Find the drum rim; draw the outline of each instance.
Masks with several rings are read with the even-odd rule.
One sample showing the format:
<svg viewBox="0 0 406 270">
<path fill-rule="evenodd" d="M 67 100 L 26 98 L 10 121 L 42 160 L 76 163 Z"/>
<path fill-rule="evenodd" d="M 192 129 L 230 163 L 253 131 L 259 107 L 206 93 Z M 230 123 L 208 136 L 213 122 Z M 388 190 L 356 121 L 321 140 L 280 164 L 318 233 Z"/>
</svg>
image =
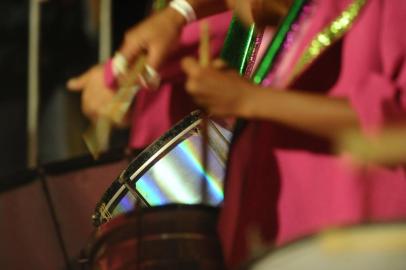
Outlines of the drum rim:
<svg viewBox="0 0 406 270">
<path fill-rule="evenodd" d="M 126 190 L 125 183 L 131 183 L 138 180 L 136 178 L 155 158 L 157 156 L 172 146 L 171 141 L 175 141 L 186 134 L 197 126 L 201 121 L 201 112 L 197 110 L 192 112 L 181 120 L 179 121 L 170 129 L 152 143 L 134 158 L 130 163 L 112 183 L 109 188 L 105 191 L 96 206 L 92 217 L 93 223 L 96 227 L 100 226 L 103 222 L 100 221 L 101 207 L 109 209 L 114 202 L 122 195 L 124 190 Z M 138 198 L 142 199 L 145 202 L 141 194 L 137 192 Z M 167 145 L 167 147 L 163 146 Z"/>
<path fill-rule="evenodd" d="M 136 177 L 149 166 L 151 160 L 155 160 L 155 156 L 156 157 L 167 150 L 169 148 L 173 146 L 173 142 L 177 141 L 191 130 L 200 124 L 201 120 L 199 111 L 194 111 L 189 115 L 179 122 L 150 145 L 135 158 L 134 158 L 120 177 L 125 178 L 122 180 L 127 180 L 128 182 L 137 181 Z"/>
</svg>

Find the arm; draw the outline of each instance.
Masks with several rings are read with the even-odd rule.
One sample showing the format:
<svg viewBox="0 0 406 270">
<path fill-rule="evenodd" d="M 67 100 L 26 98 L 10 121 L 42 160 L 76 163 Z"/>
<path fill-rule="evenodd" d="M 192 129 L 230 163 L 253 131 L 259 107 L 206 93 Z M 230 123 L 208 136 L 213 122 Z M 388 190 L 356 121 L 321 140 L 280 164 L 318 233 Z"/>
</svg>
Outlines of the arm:
<svg viewBox="0 0 406 270">
<path fill-rule="evenodd" d="M 358 128 L 358 122 L 357 116 L 347 100 L 303 92 L 290 90 L 278 91 L 270 88 L 266 89 L 262 89 L 256 87 L 250 91 L 244 102 L 246 108 L 242 113 L 241 117 L 264 119 L 270 120 L 319 136 L 333 139 L 340 133 L 348 128 Z"/>
<path fill-rule="evenodd" d="M 142 52 L 147 52 L 147 63 L 152 67 L 156 69 L 160 67 L 160 66 L 171 52 L 176 49 L 182 29 L 187 23 L 185 18 L 183 15 L 173 8 L 168 6 L 167 8 L 153 15 L 141 23 L 135 26 L 126 32 L 120 51 L 131 63 Z M 224 0 L 187 0 L 194 10 L 198 19 L 221 12 L 228 8 Z"/>
<path fill-rule="evenodd" d="M 154 68 L 158 68 L 165 59 L 176 47 L 183 27 L 186 23 L 186 19 L 177 11 L 172 8 L 168 7 L 160 12 L 151 16 L 139 24 L 130 29 L 126 34 L 121 50 L 128 60 L 134 60 L 141 52 L 146 51 L 147 55 L 147 63 Z M 97 65 L 76 78 L 72 78 L 67 85 L 68 89 L 73 91 L 82 92 L 82 110 L 87 117 L 93 120 L 97 119 L 102 113 L 103 109 L 113 97 L 113 92 L 104 84 L 104 73 L 102 65 Z M 188 0 L 199 18 L 224 10 L 226 6 L 222 0 Z"/>
<path fill-rule="evenodd" d="M 346 100 L 325 96 L 297 91 L 280 91 L 270 88 L 263 88 L 252 83 L 242 78 L 233 71 L 211 67 L 202 69 L 194 59 L 188 58 L 183 61 L 183 68 L 189 77 L 186 86 L 188 91 L 194 98 L 197 103 L 205 108 L 214 115 L 219 116 L 233 116 L 251 119 L 261 119 L 270 120 L 318 136 L 331 139 L 344 129 L 358 127 L 358 122 L 356 114 Z"/>
</svg>

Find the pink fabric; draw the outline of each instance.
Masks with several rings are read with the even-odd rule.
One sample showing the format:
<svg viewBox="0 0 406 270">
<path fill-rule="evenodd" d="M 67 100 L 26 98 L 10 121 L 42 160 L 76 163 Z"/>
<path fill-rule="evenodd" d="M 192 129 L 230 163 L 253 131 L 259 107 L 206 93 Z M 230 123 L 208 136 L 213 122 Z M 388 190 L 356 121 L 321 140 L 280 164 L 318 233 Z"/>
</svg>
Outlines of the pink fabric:
<svg viewBox="0 0 406 270">
<path fill-rule="evenodd" d="M 147 146 L 169 129 L 188 114 L 197 108 L 191 99 L 184 90 L 184 85 L 185 77 L 180 68 L 180 60 L 186 56 L 193 56 L 197 57 L 197 52 L 200 34 L 199 22 L 195 22 L 185 27 L 181 37 L 181 44 L 178 50 L 174 54 L 172 58 L 167 61 L 160 73 L 162 77 L 162 83 L 160 87 L 157 91 L 141 90 L 136 98 L 130 141 L 130 146 L 134 148 L 143 148 Z M 207 18 L 209 25 L 211 38 L 210 43 L 212 57 L 218 57 L 221 50 L 228 27 L 231 20 L 231 12 L 226 12 Z"/>
<path fill-rule="evenodd" d="M 406 179 L 404 167 L 387 168 L 376 166 L 355 168 L 339 157 L 329 154 L 328 142 L 296 131 L 275 123 L 262 121 L 250 121 L 244 131 L 234 141 L 230 156 L 224 205 L 221 215 L 219 228 L 223 244 L 225 259 L 230 267 L 237 265 L 249 256 L 249 249 L 246 237 L 252 228 L 259 229 L 265 242 L 282 244 L 302 236 L 333 226 L 371 221 L 387 221 L 401 219 L 406 219 Z M 341 42 L 336 43 L 310 67 L 291 87 L 305 91 L 319 91 L 328 95 L 349 97 L 365 129 L 377 128 L 385 122 L 402 117 L 406 109 L 405 99 L 406 83 L 406 37 L 403 33 L 402 26 L 406 13 L 406 2 L 402 0 L 383 1 L 379 0 L 370 0 L 353 27 Z M 321 0 L 316 15 L 309 29 L 304 43 L 300 44 L 302 51 L 312 37 L 338 15 L 351 1 Z"/>
<path fill-rule="evenodd" d="M 275 154 L 278 161 L 281 183 L 279 226 L 278 242 L 282 243 L 331 225 L 351 224 L 369 220 L 383 220 L 401 217 L 406 218 L 406 180 L 404 168 L 387 169 L 383 168 L 353 168 L 338 158 L 330 155 L 314 155 L 313 153 L 281 150 Z M 376 130 L 384 123 L 392 120 L 394 116 L 404 115 L 406 104 L 400 104 L 396 97 L 399 91 L 406 91 L 405 85 L 397 81 L 405 81 L 406 69 L 396 71 L 406 55 L 405 38 L 398 40 L 402 35 L 399 28 L 400 23 L 406 15 L 406 6 L 404 1 L 393 1 L 388 4 L 370 0 L 356 23 L 344 39 L 340 77 L 337 83 L 330 91 L 330 95 L 344 96 L 350 99 L 354 108 L 358 113 L 359 119 L 366 130 Z M 313 26 L 316 33 L 319 28 L 316 21 Z M 297 207 L 300 201 L 308 202 Z M 327 7 L 324 12 L 329 13 Z"/>
</svg>

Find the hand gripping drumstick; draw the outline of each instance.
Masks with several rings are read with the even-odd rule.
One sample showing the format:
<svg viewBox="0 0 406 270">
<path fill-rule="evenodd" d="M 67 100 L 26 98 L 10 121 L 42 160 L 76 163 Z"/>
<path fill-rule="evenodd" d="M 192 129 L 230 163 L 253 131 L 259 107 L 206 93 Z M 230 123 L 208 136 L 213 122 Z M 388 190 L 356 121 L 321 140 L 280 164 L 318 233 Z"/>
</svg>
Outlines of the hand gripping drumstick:
<svg viewBox="0 0 406 270">
<path fill-rule="evenodd" d="M 101 116 L 99 118 L 83 135 L 83 139 L 94 159 L 98 159 L 101 153 L 107 150 L 109 142 L 111 131 L 114 125 L 118 125 L 122 124 L 123 120 L 131 105 L 135 96 L 140 88 L 139 84 L 146 77 L 151 77 L 152 70 L 145 65 L 146 55 L 141 55 L 137 60 L 130 70 L 118 77 L 119 89 L 109 104 L 104 109 Z"/>
</svg>

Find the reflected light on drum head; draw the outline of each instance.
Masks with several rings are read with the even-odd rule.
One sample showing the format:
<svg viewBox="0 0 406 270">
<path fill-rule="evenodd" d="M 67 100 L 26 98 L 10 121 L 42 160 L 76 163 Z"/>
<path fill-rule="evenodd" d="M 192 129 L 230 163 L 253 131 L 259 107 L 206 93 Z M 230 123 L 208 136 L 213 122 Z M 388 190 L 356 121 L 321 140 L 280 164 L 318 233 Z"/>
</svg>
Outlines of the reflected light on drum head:
<svg viewBox="0 0 406 270">
<path fill-rule="evenodd" d="M 200 125 L 201 121 L 200 113 L 194 112 L 181 121 L 136 157 L 122 174 L 128 179 L 127 186 L 117 179 L 105 193 L 96 208 L 93 218 L 95 227 L 118 215 L 135 209 L 139 196 L 147 205 L 154 206 L 174 203 L 189 204 L 198 204 L 202 203 L 201 187 L 203 178 L 207 185 L 206 204 L 217 207 L 223 200 L 223 181 L 225 173 L 225 167 L 231 133 L 211 120 L 208 126 L 209 140 L 207 172 L 203 170 L 202 153 L 202 138 Z M 133 193 L 129 191 L 128 185 L 136 189 Z"/>
<path fill-rule="evenodd" d="M 133 210 L 136 203 L 136 201 L 135 197 L 133 197 L 131 193 L 127 193 L 119 202 L 112 212 L 113 217 L 114 216 L 118 214 L 125 213 L 130 211 Z"/>
<path fill-rule="evenodd" d="M 209 164 L 208 168 L 213 170 L 213 167 L 217 165 L 217 169 L 216 167 L 213 176 L 213 172 L 205 172 L 202 165 L 200 148 L 196 149 L 196 145 L 192 144 L 190 141 L 186 140 L 185 142 L 179 145 L 179 146 L 184 152 L 187 157 L 191 162 L 198 172 L 202 175 L 204 174 L 205 178 L 209 185 L 209 192 L 214 197 L 217 202 L 223 200 L 222 180 L 224 176 L 222 169 L 215 163 L 213 161 L 214 158 L 218 158 L 213 153 L 211 149 L 209 156 Z"/>
<path fill-rule="evenodd" d="M 190 204 L 199 203 L 201 198 L 199 181 L 203 178 L 203 169 L 201 159 L 201 151 L 200 149 L 201 137 L 193 135 L 183 141 L 174 148 L 165 156 L 151 167 L 141 178 L 136 181 L 136 187 L 139 192 L 151 206 L 175 202 Z M 204 175 L 204 179 L 208 182 L 209 202 L 215 205 L 221 203 L 223 196 L 221 185 L 224 174 L 224 170 L 212 149 L 210 149 L 209 158 L 209 171 Z"/>
</svg>

